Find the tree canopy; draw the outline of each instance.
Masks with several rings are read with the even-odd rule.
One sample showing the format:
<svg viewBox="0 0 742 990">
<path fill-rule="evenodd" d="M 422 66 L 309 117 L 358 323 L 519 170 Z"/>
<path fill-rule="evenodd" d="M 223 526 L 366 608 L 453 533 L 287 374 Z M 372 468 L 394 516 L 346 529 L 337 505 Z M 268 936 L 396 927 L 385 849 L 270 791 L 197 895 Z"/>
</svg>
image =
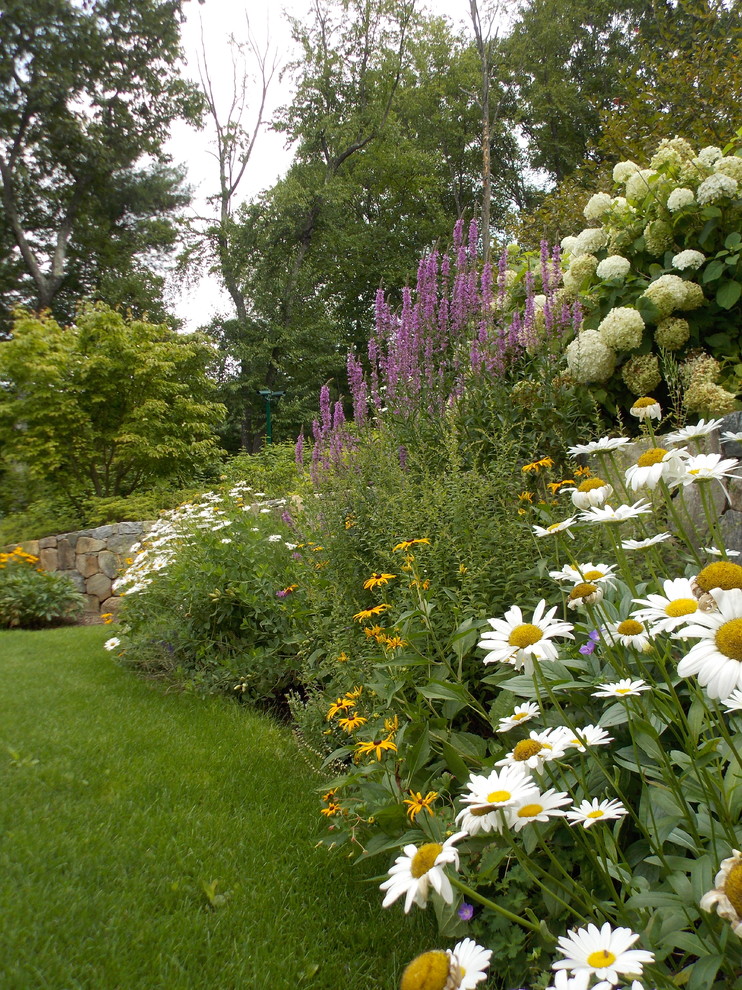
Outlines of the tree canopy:
<svg viewBox="0 0 742 990">
<path fill-rule="evenodd" d="M 6 314 L 18 302 L 70 316 L 76 299 L 88 293 L 106 294 L 112 302 L 125 301 L 145 308 L 159 303 L 161 285 L 153 271 L 155 260 L 174 246 L 176 238 L 173 219 L 188 199 L 181 174 L 170 166 L 162 151 L 172 121 L 179 117 L 196 120 L 201 106 L 197 89 L 179 77 L 181 0 L 3 0 L 0 8 L 0 176 L 3 210 L 0 220 L 0 291 Z"/>
</svg>

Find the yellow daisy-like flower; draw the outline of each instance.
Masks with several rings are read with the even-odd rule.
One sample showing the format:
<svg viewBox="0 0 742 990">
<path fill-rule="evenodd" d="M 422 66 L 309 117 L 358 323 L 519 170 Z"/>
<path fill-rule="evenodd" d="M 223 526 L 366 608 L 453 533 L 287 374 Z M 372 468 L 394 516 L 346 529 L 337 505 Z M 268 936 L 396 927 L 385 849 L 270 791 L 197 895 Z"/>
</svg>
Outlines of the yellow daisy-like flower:
<svg viewBox="0 0 742 990">
<path fill-rule="evenodd" d="M 542 468 L 552 467 L 554 463 L 550 457 L 546 457 L 539 460 L 523 466 L 521 470 L 525 473 L 534 472 L 539 473 Z"/>
<path fill-rule="evenodd" d="M 341 813 L 342 809 L 340 805 L 334 802 L 325 807 L 321 809 L 320 813 L 328 817 L 331 817 Z"/>
<path fill-rule="evenodd" d="M 346 692 L 345 697 L 355 700 L 363 693 L 363 686 L 359 685 L 352 690 L 348 692 Z"/>
<path fill-rule="evenodd" d="M 348 662 L 350 658 L 344 651 L 337 657 L 337 662 Z"/>
<path fill-rule="evenodd" d="M 385 719 L 384 727 L 387 732 L 391 734 L 395 733 L 399 727 L 399 720 L 397 714 L 390 719 Z"/>
<path fill-rule="evenodd" d="M 344 712 L 353 707 L 354 701 L 346 697 L 344 698 L 339 698 L 330 706 L 326 718 L 328 721 L 340 712 Z"/>
<path fill-rule="evenodd" d="M 402 541 L 393 547 L 393 553 L 400 550 L 405 551 L 414 545 L 421 544 L 430 545 L 430 538 L 418 538 L 414 539 Z"/>
<path fill-rule="evenodd" d="M 383 752 L 388 751 L 397 752 L 396 744 L 390 739 L 386 738 L 381 740 L 373 740 L 357 743 L 355 757 L 356 761 L 365 755 L 375 754 L 377 761 L 381 761 Z"/>
<path fill-rule="evenodd" d="M 422 580 L 416 579 L 412 579 L 409 584 L 410 589 L 416 587 L 422 590 L 428 590 L 430 587 L 430 582 L 428 579 Z"/>
<path fill-rule="evenodd" d="M 364 628 L 364 635 L 368 638 L 374 638 L 378 641 L 384 638 L 383 628 L 377 624 L 373 626 Z"/>
<path fill-rule="evenodd" d="M 339 719 L 338 724 L 344 731 L 350 734 L 368 721 L 367 718 L 360 716 L 357 712 L 352 711 L 347 718 Z"/>
<path fill-rule="evenodd" d="M 385 637 L 382 641 L 384 645 L 385 649 L 398 649 L 407 645 L 407 642 L 397 635 L 389 637 Z"/>
<path fill-rule="evenodd" d="M 411 822 L 414 822 L 416 816 L 423 811 L 426 811 L 433 816 L 434 814 L 430 807 L 438 796 L 438 792 L 430 791 L 423 797 L 422 792 L 415 792 L 410 790 L 410 798 L 404 800 L 404 804 L 408 805 L 407 814 Z"/>
<path fill-rule="evenodd" d="M 576 477 L 589 477 L 592 473 L 591 469 L 587 466 L 576 468 L 574 472 Z"/>
<path fill-rule="evenodd" d="M 386 585 L 390 580 L 396 578 L 395 574 L 382 573 L 378 572 L 374 572 L 369 579 L 365 581 L 363 586 L 365 590 L 370 590 L 376 587 Z"/>
<path fill-rule="evenodd" d="M 384 603 L 367 610 L 361 610 L 353 616 L 353 619 L 359 621 L 364 621 L 379 615 L 391 607 L 389 604 Z"/>
<path fill-rule="evenodd" d="M 524 502 L 522 501 L 532 502 L 534 497 L 532 492 L 524 491 L 518 495 L 519 501 Z"/>
</svg>

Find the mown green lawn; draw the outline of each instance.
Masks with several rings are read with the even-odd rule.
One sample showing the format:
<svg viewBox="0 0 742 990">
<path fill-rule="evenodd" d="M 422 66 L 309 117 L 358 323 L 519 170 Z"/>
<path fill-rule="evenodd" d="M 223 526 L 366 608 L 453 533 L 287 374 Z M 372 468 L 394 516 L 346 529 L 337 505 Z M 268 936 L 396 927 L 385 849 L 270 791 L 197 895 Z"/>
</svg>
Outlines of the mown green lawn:
<svg viewBox="0 0 742 990">
<path fill-rule="evenodd" d="M 384 912 L 373 871 L 385 872 L 387 861 L 359 867 L 314 847 L 321 824 L 316 793 L 321 781 L 307 769 L 287 729 L 231 700 L 171 692 L 120 668 L 101 647 L 111 628 L 87 627 L 35 632 L 0 632 L 0 987 L 4 990 L 176 990 L 207 987 L 211 990 L 315 988 L 319 990 L 393 990 L 408 958 L 437 944 L 428 914 L 405 918 L 398 905 Z"/>
</svg>

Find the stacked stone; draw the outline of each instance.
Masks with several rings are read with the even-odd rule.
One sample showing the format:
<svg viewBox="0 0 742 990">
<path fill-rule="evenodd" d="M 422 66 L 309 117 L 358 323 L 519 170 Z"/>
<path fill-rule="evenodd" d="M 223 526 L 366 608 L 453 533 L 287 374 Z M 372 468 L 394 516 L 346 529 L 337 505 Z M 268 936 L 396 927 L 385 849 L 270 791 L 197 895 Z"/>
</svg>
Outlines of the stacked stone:
<svg viewBox="0 0 742 990">
<path fill-rule="evenodd" d="M 64 574 L 86 598 L 85 611 L 94 614 L 116 613 L 121 601 L 112 589 L 113 581 L 126 566 L 125 561 L 131 549 L 155 523 L 151 521 L 134 522 L 123 522 L 20 543 L 24 550 L 39 557 L 41 567 L 45 570 Z M 13 549 L 16 544 L 6 549 Z"/>
</svg>

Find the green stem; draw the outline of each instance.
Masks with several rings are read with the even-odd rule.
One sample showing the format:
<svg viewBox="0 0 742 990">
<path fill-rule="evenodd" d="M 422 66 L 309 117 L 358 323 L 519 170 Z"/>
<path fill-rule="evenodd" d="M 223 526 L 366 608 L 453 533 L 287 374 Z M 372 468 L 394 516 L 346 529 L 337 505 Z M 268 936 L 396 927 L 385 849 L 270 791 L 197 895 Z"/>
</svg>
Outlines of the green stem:
<svg viewBox="0 0 742 990">
<path fill-rule="evenodd" d="M 505 908 L 481 894 L 461 881 L 456 877 L 450 877 L 451 885 L 463 893 L 470 899 L 506 918 L 510 921 L 535 933 L 541 935 L 543 934 L 541 927 L 509 911 Z"/>
</svg>

